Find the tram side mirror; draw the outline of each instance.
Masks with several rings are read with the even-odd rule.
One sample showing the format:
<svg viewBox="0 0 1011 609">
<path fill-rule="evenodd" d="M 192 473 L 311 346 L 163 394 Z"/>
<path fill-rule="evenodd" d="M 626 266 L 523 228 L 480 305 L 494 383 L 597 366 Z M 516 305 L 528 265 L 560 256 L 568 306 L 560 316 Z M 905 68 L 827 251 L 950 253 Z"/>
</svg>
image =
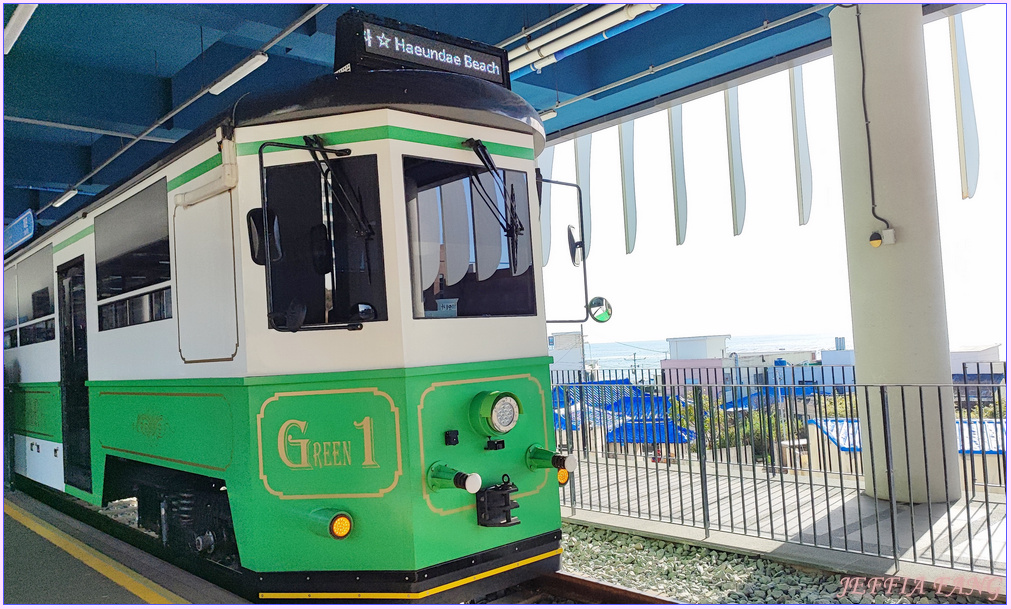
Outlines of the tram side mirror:
<svg viewBox="0 0 1011 609">
<path fill-rule="evenodd" d="M 376 312 L 373 306 L 367 303 L 359 303 L 353 306 L 351 314 L 351 320 L 360 322 L 373 321 L 376 317 Z"/>
<path fill-rule="evenodd" d="M 609 320 L 612 315 L 612 309 L 608 299 L 601 297 L 594 297 L 587 303 L 587 309 L 591 318 L 598 323 L 603 323 Z"/>
<path fill-rule="evenodd" d="M 333 272 L 333 257 L 330 240 L 327 228 L 324 224 L 320 223 L 311 228 L 309 232 L 310 248 L 312 264 L 314 271 L 321 276 Z"/>
<path fill-rule="evenodd" d="M 575 227 L 572 225 L 568 225 L 568 247 L 572 264 L 577 267 L 583 262 L 583 245 L 581 240 L 577 240 Z"/>
<path fill-rule="evenodd" d="M 264 249 L 265 236 L 264 217 L 262 209 L 252 209 L 247 214 L 247 225 L 251 257 L 254 263 L 263 266 L 267 263 Z M 277 262 L 282 256 L 278 221 L 276 215 L 271 210 L 267 210 L 267 220 L 269 228 L 267 232 L 268 245 L 270 252 L 270 260 Z"/>
</svg>

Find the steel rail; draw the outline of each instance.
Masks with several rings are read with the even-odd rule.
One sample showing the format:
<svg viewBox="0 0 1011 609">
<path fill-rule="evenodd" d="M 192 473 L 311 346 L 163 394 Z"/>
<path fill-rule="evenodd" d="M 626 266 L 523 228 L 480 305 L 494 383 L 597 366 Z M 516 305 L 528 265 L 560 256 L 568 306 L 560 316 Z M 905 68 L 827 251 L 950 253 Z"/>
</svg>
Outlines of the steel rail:
<svg viewBox="0 0 1011 609">
<path fill-rule="evenodd" d="M 541 576 L 529 582 L 527 586 L 550 595 L 575 601 L 581 603 L 604 604 L 685 604 L 679 601 L 603 582 L 593 579 L 564 572 L 557 572 L 552 574 Z"/>
</svg>

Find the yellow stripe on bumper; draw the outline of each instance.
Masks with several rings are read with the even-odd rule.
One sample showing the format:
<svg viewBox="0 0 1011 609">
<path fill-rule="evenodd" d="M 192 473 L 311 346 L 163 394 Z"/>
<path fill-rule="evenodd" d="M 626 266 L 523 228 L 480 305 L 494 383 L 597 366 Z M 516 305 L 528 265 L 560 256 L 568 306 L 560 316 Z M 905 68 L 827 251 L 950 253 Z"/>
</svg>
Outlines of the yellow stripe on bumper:
<svg viewBox="0 0 1011 609">
<path fill-rule="evenodd" d="M 264 599 L 382 599 L 415 600 L 422 599 L 455 588 L 548 558 L 562 553 L 562 548 L 557 549 L 452 582 L 421 592 L 315 592 L 311 593 L 289 592 L 263 592 L 259 594 L 259 598 Z"/>
</svg>

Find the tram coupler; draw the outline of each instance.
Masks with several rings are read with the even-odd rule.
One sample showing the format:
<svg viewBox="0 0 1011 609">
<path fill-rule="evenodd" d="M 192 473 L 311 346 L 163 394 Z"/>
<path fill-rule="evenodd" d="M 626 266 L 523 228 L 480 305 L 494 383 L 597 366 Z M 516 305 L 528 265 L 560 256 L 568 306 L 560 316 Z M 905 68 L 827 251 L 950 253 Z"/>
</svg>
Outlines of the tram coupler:
<svg viewBox="0 0 1011 609">
<path fill-rule="evenodd" d="M 511 511 L 519 507 L 518 502 L 512 500 L 510 494 L 518 491 L 518 487 L 510 481 L 509 475 L 503 474 L 502 483 L 480 490 L 476 495 L 477 517 L 479 526 L 494 527 L 505 527 L 519 525 L 521 520 L 511 515 Z"/>
<path fill-rule="evenodd" d="M 449 466 L 442 462 L 436 462 L 429 469 L 426 476 L 426 482 L 430 490 L 435 491 L 446 489 L 458 488 L 473 494 L 478 492 L 482 484 L 482 480 L 479 474 L 475 473 L 468 474 Z"/>
<path fill-rule="evenodd" d="M 534 444 L 529 447 L 525 456 L 526 465 L 532 471 L 554 468 L 561 470 L 573 471 L 576 467 L 578 461 L 575 455 L 563 455 L 543 448 L 542 446 Z"/>
</svg>

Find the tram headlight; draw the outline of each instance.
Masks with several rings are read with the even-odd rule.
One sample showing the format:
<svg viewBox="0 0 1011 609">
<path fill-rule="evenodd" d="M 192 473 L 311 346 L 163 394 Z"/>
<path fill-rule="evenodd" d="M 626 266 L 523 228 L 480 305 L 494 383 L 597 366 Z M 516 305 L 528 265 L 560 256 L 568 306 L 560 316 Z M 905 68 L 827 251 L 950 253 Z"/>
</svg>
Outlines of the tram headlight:
<svg viewBox="0 0 1011 609">
<path fill-rule="evenodd" d="M 522 406 L 517 396 L 511 392 L 480 392 L 473 400 L 471 406 L 471 422 L 477 432 L 484 436 L 503 435 L 512 430 L 516 425 L 522 412 Z"/>
<path fill-rule="evenodd" d="M 519 413 L 519 406 L 517 401 L 511 394 L 503 394 L 494 403 L 489 421 L 494 430 L 500 433 L 506 433 L 512 429 L 518 421 Z"/>
</svg>

